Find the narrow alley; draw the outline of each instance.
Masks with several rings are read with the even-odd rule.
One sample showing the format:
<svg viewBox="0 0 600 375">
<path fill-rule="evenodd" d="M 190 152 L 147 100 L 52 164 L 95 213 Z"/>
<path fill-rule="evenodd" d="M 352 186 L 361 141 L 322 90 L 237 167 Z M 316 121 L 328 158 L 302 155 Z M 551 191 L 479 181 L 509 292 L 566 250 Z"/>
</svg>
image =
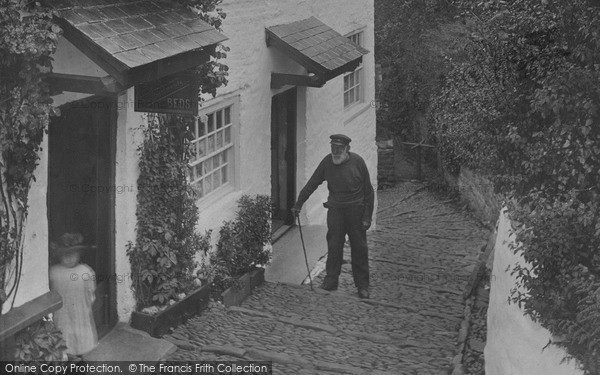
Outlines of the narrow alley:
<svg viewBox="0 0 600 375">
<path fill-rule="evenodd" d="M 329 292 L 318 289 L 323 273 L 313 280 L 314 291 L 307 285 L 267 282 L 255 289 L 252 295 L 239 307 L 226 308 L 213 302 L 208 310 L 175 329 L 169 338 L 179 349 L 167 359 L 180 361 L 193 360 L 273 360 L 273 374 L 412 374 L 416 375 L 447 374 L 452 370 L 452 362 L 457 350 L 457 340 L 465 306 L 463 295 L 489 233 L 479 222 L 455 202 L 441 198 L 419 183 L 406 182 L 378 194 L 377 230 L 369 233 L 371 280 L 371 300 L 359 300 L 352 280 L 349 249 L 345 249 L 345 261 L 338 291 Z"/>
</svg>

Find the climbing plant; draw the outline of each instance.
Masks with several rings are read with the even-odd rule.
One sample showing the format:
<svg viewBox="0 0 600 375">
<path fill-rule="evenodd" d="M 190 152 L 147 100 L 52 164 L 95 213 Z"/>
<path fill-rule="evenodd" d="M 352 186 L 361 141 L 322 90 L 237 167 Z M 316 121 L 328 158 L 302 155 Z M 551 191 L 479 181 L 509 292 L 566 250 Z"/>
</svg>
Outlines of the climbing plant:
<svg viewBox="0 0 600 375">
<path fill-rule="evenodd" d="M 600 66 L 600 9 L 596 1 L 576 0 L 565 2 L 542 0 L 511 0 L 507 1 L 455 1 L 471 31 L 471 39 L 466 50 L 470 59 L 454 63 L 431 113 L 448 165 L 475 167 L 491 176 L 497 188 L 509 198 L 509 213 L 515 224 L 516 244 L 513 250 L 522 256 L 529 266 L 516 265 L 513 271 L 520 287 L 513 290 L 511 301 L 519 304 L 530 317 L 551 331 L 555 338 L 554 343 L 565 348 L 568 354 L 578 360 L 588 374 L 600 373 L 600 220 Z"/>
<path fill-rule="evenodd" d="M 197 265 L 194 257 L 202 250 L 206 250 L 209 245 L 209 239 L 194 232 L 199 215 L 194 191 L 187 181 L 187 176 L 189 153 L 186 135 L 189 131 L 192 120 L 183 116 L 163 115 L 149 115 L 148 126 L 144 131 L 145 139 L 140 148 L 140 153 L 137 202 L 137 227 L 135 244 L 129 243 L 127 250 L 133 274 L 133 284 L 138 308 L 164 304 L 172 299 L 177 300 L 179 293 L 185 293 L 194 287 L 194 270 Z"/>
<path fill-rule="evenodd" d="M 51 115 L 56 114 L 44 77 L 51 69 L 51 55 L 55 50 L 58 37 L 62 30 L 52 22 L 53 13 L 34 2 L 7 0 L 0 0 L 0 209 L 0 315 L 3 305 L 16 296 L 23 262 L 24 229 L 27 217 L 29 191 L 34 180 L 34 171 L 38 163 L 42 140 Z"/>
</svg>

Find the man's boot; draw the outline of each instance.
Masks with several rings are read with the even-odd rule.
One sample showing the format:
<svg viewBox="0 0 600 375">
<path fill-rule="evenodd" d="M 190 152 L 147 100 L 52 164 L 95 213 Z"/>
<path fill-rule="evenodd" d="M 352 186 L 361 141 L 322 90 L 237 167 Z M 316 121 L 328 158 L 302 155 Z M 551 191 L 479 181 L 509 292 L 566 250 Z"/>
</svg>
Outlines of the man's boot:
<svg viewBox="0 0 600 375">
<path fill-rule="evenodd" d="M 320 286 L 320 288 L 328 291 L 332 291 L 337 290 L 338 286 L 338 280 L 329 278 L 326 277 L 323 282 Z"/>
</svg>

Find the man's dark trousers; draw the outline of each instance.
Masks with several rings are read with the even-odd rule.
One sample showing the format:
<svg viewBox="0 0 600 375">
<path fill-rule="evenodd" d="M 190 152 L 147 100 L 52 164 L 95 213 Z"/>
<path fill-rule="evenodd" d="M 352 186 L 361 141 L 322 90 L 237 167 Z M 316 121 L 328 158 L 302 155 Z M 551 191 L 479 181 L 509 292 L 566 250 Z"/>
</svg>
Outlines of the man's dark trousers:
<svg viewBox="0 0 600 375">
<path fill-rule="evenodd" d="M 343 250 L 346 233 L 349 236 L 351 248 L 351 259 L 352 270 L 355 286 L 359 288 L 369 288 L 369 282 L 368 249 L 366 238 L 366 231 L 363 227 L 363 222 L 364 210 L 363 206 L 356 206 L 347 208 L 338 208 L 328 207 L 327 222 L 328 230 L 327 234 L 328 250 L 328 256 L 326 264 L 326 282 L 337 282 L 340 274 L 343 260 Z"/>
</svg>

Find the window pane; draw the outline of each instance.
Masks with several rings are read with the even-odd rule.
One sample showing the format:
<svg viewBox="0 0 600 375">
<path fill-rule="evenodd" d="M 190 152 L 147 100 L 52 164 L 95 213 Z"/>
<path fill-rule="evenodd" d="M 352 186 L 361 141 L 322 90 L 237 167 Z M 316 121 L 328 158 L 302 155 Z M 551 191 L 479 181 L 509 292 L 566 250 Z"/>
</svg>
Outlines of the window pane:
<svg viewBox="0 0 600 375">
<path fill-rule="evenodd" d="M 197 152 L 197 155 L 198 159 L 203 158 L 206 154 L 206 139 L 204 139 L 198 142 Z"/>
<path fill-rule="evenodd" d="M 214 114 L 210 114 L 206 117 L 208 117 L 207 124 L 208 129 L 208 133 L 210 133 L 214 131 Z"/>
<path fill-rule="evenodd" d="M 206 133 L 206 124 L 202 122 L 199 122 L 198 125 L 198 131 L 197 138 L 199 138 L 205 135 Z"/>
<path fill-rule="evenodd" d="M 213 174 L 213 189 L 214 189 L 218 188 L 221 184 L 221 169 L 217 169 Z"/>
<path fill-rule="evenodd" d="M 217 113 L 216 111 L 217 120 L 216 118 L 216 123 L 217 127 L 215 128 L 219 129 L 221 128 L 223 124 L 223 120 L 222 115 L 223 117 L 223 111 L 218 111 Z"/>
<path fill-rule="evenodd" d="M 212 180 L 212 175 L 209 175 L 208 177 L 204 179 L 204 188 L 205 194 L 206 194 L 210 193 L 213 189 Z"/>
<path fill-rule="evenodd" d="M 190 146 L 190 155 L 189 162 L 192 163 L 196 161 L 198 157 L 198 149 L 197 151 L 198 143 L 196 142 L 192 142 Z"/>
<path fill-rule="evenodd" d="M 219 149 L 223 147 L 223 131 L 219 131 L 216 135 L 216 148 Z"/>
<path fill-rule="evenodd" d="M 215 148 L 215 142 L 214 144 L 215 138 L 214 140 L 215 136 L 214 135 L 210 135 L 207 140 L 208 144 L 207 150 L 208 154 L 214 152 Z"/>
<path fill-rule="evenodd" d="M 348 90 L 349 82 L 349 75 L 347 75 L 343 77 L 344 83 L 344 91 L 347 91 Z"/>
<path fill-rule="evenodd" d="M 224 184 L 228 182 L 227 167 L 227 165 L 226 165 L 222 167 L 222 183 Z"/>
<path fill-rule="evenodd" d="M 346 92 L 344 94 L 344 106 L 348 106 L 349 104 L 349 94 L 350 93 Z"/>
<path fill-rule="evenodd" d="M 227 155 L 229 151 L 226 151 L 221 154 L 222 158 L 222 164 L 228 163 L 227 162 Z"/>
<path fill-rule="evenodd" d="M 195 166 L 195 178 L 199 178 L 203 176 L 204 175 L 203 164 L 205 163 L 200 163 Z"/>
<path fill-rule="evenodd" d="M 194 184 L 194 188 L 198 194 L 200 198 L 204 196 L 203 187 L 203 180 L 201 180 Z"/>
<path fill-rule="evenodd" d="M 231 107 L 226 107 L 224 111 L 224 124 L 226 125 L 231 123 L 231 116 L 230 111 Z"/>
<path fill-rule="evenodd" d="M 231 126 L 226 128 L 225 127 L 224 133 L 225 131 L 225 144 L 227 144 L 231 143 Z"/>
<path fill-rule="evenodd" d="M 212 158 L 213 162 L 213 168 L 216 168 L 220 166 L 221 162 L 221 157 L 222 156 L 218 155 Z"/>
<path fill-rule="evenodd" d="M 195 172 L 194 174 L 195 168 L 196 167 L 189 167 L 188 170 L 188 174 L 190 178 L 191 181 L 192 179 L 192 181 L 196 179 Z"/>
</svg>

